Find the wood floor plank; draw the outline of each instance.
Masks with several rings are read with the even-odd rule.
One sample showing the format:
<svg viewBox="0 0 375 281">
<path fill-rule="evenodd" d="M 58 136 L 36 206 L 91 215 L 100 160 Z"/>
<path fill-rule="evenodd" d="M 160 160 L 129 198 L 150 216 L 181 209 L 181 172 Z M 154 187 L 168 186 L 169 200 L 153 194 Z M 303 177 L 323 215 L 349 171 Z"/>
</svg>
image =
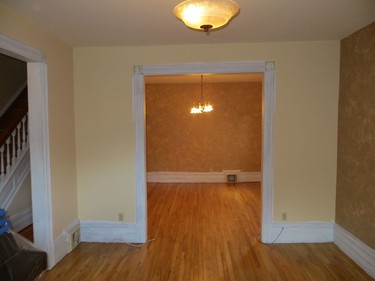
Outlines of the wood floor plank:
<svg viewBox="0 0 375 281">
<path fill-rule="evenodd" d="M 33 225 L 32 224 L 23 229 L 18 232 L 19 234 L 28 240 L 32 242 L 34 241 L 33 229 Z"/>
<path fill-rule="evenodd" d="M 332 243 L 314 244 L 278 244 L 266 245 L 259 242 L 260 230 L 260 185 L 256 183 L 239 183 L 235 184 L 148 184 L 148 220 L 149 238 L 156 239 L 138 248 L 123 244 L 82 243 L 56 266 L 44 275 L 44 280 L 91 281 L 107 280 L 156 281 L 178 280 L 217 281 L 223 280 L 246 281 L 250 280 L 273 281 L 365 281 L 374 280 L 369 276 Z"/>
</svg>

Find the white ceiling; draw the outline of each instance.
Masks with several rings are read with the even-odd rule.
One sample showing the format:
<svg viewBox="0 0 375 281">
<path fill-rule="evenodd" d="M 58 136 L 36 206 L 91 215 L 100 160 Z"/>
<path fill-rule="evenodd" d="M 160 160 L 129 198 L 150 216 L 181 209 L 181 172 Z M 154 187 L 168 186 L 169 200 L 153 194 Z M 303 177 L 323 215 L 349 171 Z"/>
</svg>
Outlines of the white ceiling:
<svg viewBox="0 0 375 281">
<path fill-rule="evenodd" d="M 361 28 L 375 21 L 375 0 L 237 0 L 240 6 L 240 13 L 224 29 L 213 31 L 208 35 L 203 32 L 193 30 L 188 28 L 173 15 L 173 7 L 183 0 L 35 0 L 0 0 L 0 4 L 5 6 L 31 19 L 62 40 L 74 47 L 81 46 L 157 45 L 198 44 L 241 42 L 311 41 L 316 40 L 340 40 Z"/>
</svg>

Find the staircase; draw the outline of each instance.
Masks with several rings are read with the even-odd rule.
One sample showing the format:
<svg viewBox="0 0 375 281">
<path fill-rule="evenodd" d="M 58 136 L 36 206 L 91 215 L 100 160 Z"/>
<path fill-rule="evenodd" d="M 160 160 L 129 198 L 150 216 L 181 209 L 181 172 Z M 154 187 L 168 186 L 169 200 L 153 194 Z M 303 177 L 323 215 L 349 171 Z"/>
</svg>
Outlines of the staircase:
<svg viewBox="0 0 375 281">
<path fill-rule="evenodd" d="M 14 101 L 6 111 L 0 118 L 0 208 L 7 209 L 11 203 L 14 197 L 21 186 L 25 178 L 30 171 L 30 161 L 28 135 L 28 128 L 27 124 L 28 118 L 27 86 Z"/>
</svg>

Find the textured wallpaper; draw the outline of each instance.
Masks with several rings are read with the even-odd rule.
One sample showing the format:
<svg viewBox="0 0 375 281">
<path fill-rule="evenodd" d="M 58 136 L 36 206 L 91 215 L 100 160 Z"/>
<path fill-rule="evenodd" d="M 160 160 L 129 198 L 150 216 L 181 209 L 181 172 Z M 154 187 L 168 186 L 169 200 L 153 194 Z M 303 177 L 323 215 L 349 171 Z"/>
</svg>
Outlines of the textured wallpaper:
<svg viewBox="0 0 375 281">
<path fill-rule="evenodd" d="M 336 208 L 336 222 L 375 250 L 375 22 L 369 26 L 355 33 L 341 41 L 341 56 L 339 114 L 338 147 L 338 162 Z"/>
<path fill-rule="evenodd" d="M 262 83 L 204 83 L 204 99 L 210 101 L 214 108 L 213 112 L 201 114 L 190 114 L 190 110 L 194 101 L 200 97 L 200 84 L 146 84 L 146 143 L 147 171 L 218 172 L 225 170 L 261 171 L 261 144 L 262 122 Z"/>
</svg>

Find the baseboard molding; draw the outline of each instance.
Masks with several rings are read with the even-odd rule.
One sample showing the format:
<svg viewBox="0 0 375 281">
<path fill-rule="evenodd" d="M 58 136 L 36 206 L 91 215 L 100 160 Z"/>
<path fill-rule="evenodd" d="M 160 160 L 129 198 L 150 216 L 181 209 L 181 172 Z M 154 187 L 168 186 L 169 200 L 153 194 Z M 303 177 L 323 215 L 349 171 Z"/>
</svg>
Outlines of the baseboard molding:
<svg viewBox="0 0 375 281">
<path fill-rule="evenodd" d="M 68 241 L 67 236 L 65 232 L 63 232 L 55 239 L 54 240 L 54 246 L 55 264 L 56 264 L 60 261 L 67 255 L 68 251 Z"/>
<path fill-rule="evenodd" d="M 334 243 L 347 255 L 355 262 L 365 271 L 373 278 L 375 278 L 375 250 L 371 248 L 349 232 L 337 224 L 335 224 L 334 231 Z"/>
<path fill-rule="evenodd" d="M 76 229 L 79 228 L 79 221 L 80 220 L 76 219 L 66 227 L 65 228 L 62 232 L 54 241 L 54 246 L 55 264 L 56 264 L 64 258 L 70 251 L 69 235 L 71 231 Z"/>
<path fill-rule="evenodd" d="M 281 223 L 275 222 L 271 224 L 271 235 L 273 243 L 316 243 L 333 242 L 334 223 L 328 222 L 283 222 Z M 137 225 L 119 222 L 105 221 L 80 221 L 81 231 L 81 242 L 101 242 L 108 243 L 137 242 Z"/>
<path fill-rule="evenodd" d="M 222 183 L 226 182 L 226 175 L 229 173 L 225 172 L 147 172 L 147 182 L 154 183 Z M 237 172 L 237 182 L 261 182 L 262 178 L 262 172 Z"/>
<path fill-rule="evenodd" d="M 18 232 L 23 229 L 32 224 L 33 223 L 32 214 L 32 208 L 28 208 L 8 218 L 11 224 L 12 229 L 14 232 Z"/>
<path fill-rule="evenodd" d="M 80 221 L 81 231 L 81 242 L 91 242 L 114 243 L 122 243 L 126 242 L 131 243 L 136 243 L 140 242 L 138 236 L 138 229 L 137 224 L 130 224 L 121 222 L 109 221 Z"/>
<path fill-rule="evenodd" d="M 272 222 L 271 225 L 271 236 L 272 238 L 271 243 L 318 243 L 333 242 L 334 222 Z"/>
</svg>

